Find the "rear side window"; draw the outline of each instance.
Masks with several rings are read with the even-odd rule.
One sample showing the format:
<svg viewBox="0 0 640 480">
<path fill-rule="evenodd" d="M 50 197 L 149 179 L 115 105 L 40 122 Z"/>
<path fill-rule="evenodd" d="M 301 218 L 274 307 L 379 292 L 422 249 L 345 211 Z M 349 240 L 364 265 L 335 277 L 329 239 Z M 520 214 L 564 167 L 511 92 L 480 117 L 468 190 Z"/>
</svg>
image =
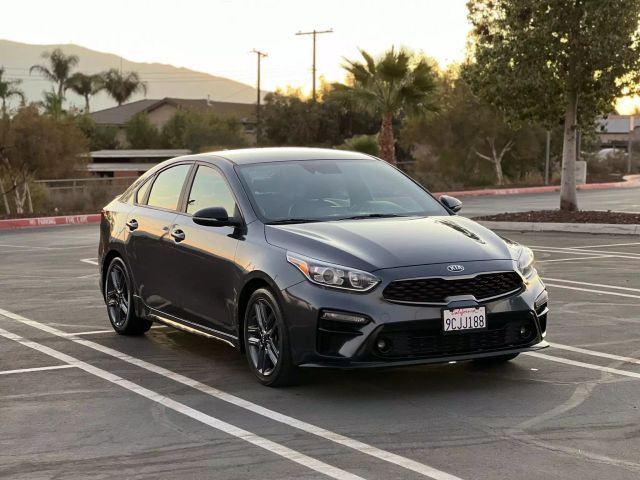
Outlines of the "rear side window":
<svg viewBox="0 0 640 480">
<path fill-rule="evenodd" d="M 229 216 L 235 216 L 236 203 L 232 193 L 226 181 L 220 172 L 210 167 L 203 166 L 199 166 L 194 179 L 187 205 L 187 213 L 191 214 L 203 208 L 212 207 L 221 207 L 225 208 Z"/>
<path fill-rule="evenodd" d="M 151 179 L 150 179 L 144 183 L 137 191 L 136 196 L 136 203 L 141 204 L 143 204 L 147 193 L 152 183 L 153 183 Z"/>
<path fill-rule="evenodd" d="M 157 175 L 156 179 L 153 183 L 147 204 L 153 207 L 157 207 L 172 210 L 177 210 L 181 192 L 186 178 L 192 165 L 187 164 L 183 164 L 164 170 Z"/>
</svg>

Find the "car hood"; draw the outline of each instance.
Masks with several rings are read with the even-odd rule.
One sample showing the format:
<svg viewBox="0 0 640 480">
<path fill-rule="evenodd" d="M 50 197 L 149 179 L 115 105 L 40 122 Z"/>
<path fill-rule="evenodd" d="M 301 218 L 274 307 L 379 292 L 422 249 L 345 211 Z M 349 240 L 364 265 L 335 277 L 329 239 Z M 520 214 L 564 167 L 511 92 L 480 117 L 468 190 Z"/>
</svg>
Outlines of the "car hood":
<svg viewBox="0 0 640 480">
<path fill-rule="evenodd" d="M 270 244 L 317 259 L 370 271 L 381 269 L 438 263 L 512 259 L 507 243 L 496 234 L 475 222 L 466 218 L 457 216 L 438 216 L 348 220 L 287 225 L 265 225 L 266 239 Z"/>
</svg>

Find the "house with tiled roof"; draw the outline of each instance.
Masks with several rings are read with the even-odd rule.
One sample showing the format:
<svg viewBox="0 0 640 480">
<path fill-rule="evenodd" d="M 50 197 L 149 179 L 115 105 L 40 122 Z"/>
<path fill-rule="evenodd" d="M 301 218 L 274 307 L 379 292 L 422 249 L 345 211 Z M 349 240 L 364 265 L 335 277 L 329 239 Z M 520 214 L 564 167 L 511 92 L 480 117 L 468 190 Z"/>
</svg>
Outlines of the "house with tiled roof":
<svg viewBox="0 0 640 480">
<path fill-rule="evenodd" d="M 223 118 L 236 118 L 242 122 L 246 134 L 250 143 L 254 143 L 256 126 L 255 105 L 243 103 L 212 101 L 207 99 L 162 98 L 164 99 L 145 99 L 102 110 L 96 111 L 90 114 L 97 125 L 114 126 L 120 129 L 117 138 L 119 142 L 123 147 L 127 146 L 124 128 L 127 122 L 135 115 L 141 113 L 146 113 L 150 122 L 158 128 L 162 128 L 175 114 L 179 110 L 191 110 L 211 112 Z"/>
</svg>

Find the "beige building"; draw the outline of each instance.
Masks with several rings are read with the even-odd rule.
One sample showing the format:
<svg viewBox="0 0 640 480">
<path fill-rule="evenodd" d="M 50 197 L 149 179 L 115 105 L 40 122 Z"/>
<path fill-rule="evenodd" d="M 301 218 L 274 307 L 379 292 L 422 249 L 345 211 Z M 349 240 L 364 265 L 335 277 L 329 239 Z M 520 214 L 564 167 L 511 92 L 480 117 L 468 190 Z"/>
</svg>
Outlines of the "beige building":
<svg viewBox="0 0 640 480">
<path fill-rule="evenodd" d="M 173 116 L 179 110 L 209 111 L 223 118 L 237 118 L 242 122 L 245 134 L 250 144 L 254 144 L 256 127 L 255 108 L 254 104 L 227 102 L 211 101 L 207 99 L 193 99 L 165 98 L 160 100 L 146 99 L 103 110 L 92 112 L 91 116 L 97 125 L 104 125 L 115 126 L 119 128 L 117 140 L 124 149 L 128 146 L 124 129 L 126 123 L 135 115 L 141 113 L 146 113 L 150 122 L 158 128 L 162 128 Z"/>
<path fill-rule="evenodd" d="M 596 128 L 596 133 L 600 141 L 600 147 L 618 149 L 626 151 L 631 140 L 634 144 L 640 140 L 640 116 L 610 114 L 606 117 L 601 118 L 597 123 Z"/>
</svg>

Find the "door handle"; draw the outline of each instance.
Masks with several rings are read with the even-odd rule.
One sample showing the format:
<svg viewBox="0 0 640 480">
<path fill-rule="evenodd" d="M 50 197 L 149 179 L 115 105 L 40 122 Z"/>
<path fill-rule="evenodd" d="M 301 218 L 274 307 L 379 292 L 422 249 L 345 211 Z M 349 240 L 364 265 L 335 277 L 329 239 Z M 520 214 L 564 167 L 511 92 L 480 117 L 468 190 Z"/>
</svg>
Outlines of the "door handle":
<svg viewBox="0 0 640 480">
<path fill-rule="evenodd" d="M 171 232 L 171 235 L 176 243 L 178 243 L 186 239 L 185 233 L 181 229 L 176 229 Z"/>
<path fill-rule="evenodd" d="M 132 219 L 128 221 L 127 220 L 126 225 L 130 231 L 132 231 L 136 230 L 139 226 L 139 225 L 137 221 L 138 220 Z"/>
</svg>

